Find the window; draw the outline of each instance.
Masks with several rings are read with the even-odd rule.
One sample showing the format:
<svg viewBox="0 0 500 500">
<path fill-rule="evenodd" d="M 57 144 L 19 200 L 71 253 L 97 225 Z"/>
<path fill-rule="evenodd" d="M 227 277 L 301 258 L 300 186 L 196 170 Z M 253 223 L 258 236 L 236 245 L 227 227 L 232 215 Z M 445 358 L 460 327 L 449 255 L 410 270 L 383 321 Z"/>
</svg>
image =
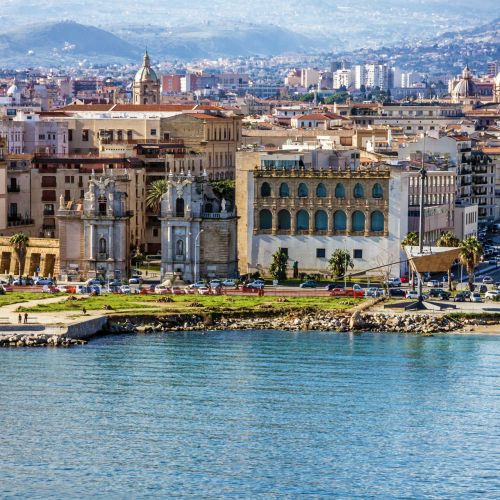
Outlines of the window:
<svg viewBox="0 0 500 500">
<path fill-rule="evenodd" d="M 65 183 L 70 183 L 70 176 L 65 176 Z"/>
<path fill-rule="evenodd" d="M 17 203 L 10 203 L 9 208 L 9 213 L 11 218 L 16 218 L 17 216 L 18 210 Z"/>
<path fill-rule="evenodd" d="M 309 229 L 309 216 L 308 212 L 304 210 L 301 210 L 297 212 L 296 218 L 296 222 L 297 230 L 302 231 L 310 230 Z"/>
<path fill-rule="evenodd" d="M 263 197 L 267 197 L 271 196 L 271 188 L 269 184 L 270 183 L 264 182 L 261 186 L 261 196 Z"/>
<path fill-rule="evenodd" d="M 68 129 L 68 139 L 70 142 L 73 141 L 73 131 L 72 129 Z"/>
<path fill-rule="evenodd" d="M 272 228 L 272 215 L 270 211 L 266 209 L 260 211 L 259 216 L 259 228 L 262 230 L 268 230 Z"/>
<path fill-rule="evenodd" d="M 342 183 L 338 183 L 335 188 L 335 197 L 338 198 L 345 198 L 345 189 L 343 184 Z"/>
<path fill-rule="evenodd" d="M 364 196 L 364 191 L 363 187 L 360 183 L 356 183 L 355 188 L 354 186 L 353 194 L 355 198 L 363 198 Z"/>
<path fill-rule="evenodd" d="M 43 213 L 43 215 L 54 215 L 54 204 L 44 204 Z"/>
<path fill-rule="evenodd" d="M 82 132 L 82 141 L 84 142 L 88 142 L 89 140 L 89 130 L 87 129 L 83 129 Z"/>
<path fill-rule="evenodd" d="M 316 195 L 317 197 L 322 198 L 327 196 L 327 191 L 325 186 L 323 183 L 319 183 L 316 189 Z"/>
<path fill-rule="evenodd" d="M 336 231 L 345 231 L 346 229 L 346 223 L 347 219 L 346 215 L 344 211 L 339 210 L 334 213 L 334 224 L 333 229 Z"/>
<path fill-rule="evenodd" d="M 182 198 L 177 198 L 176 201 L 176 217 L 184 217 L 184 199 Z"/>
<path fill-rule="evenodd" d="M 45 134 L 39 134 L 38 139 L 41 140 L 45 140 Z"/>
<path fill-rule="evenodd" d="M 363 257 L 363 250 L 361 249 L 354 249 L 353 254 L 354 259 L 362 259 Z"/>
<path fill-rule="evenodd" d="M 70 190 L 65 190 L 64 199 L 66 201 L 70 201 L 71 197 L 71 195 Z"/>
<path fill-rule="evenodd" d="M 373 211 L 371 215 L 371 219 L 370 223 L 371 231 L 377 232 L 385 230 L 384 229 L 384 215 L 379 211 Z"/>
<path fill-rule="evenodd" d="M 150 131 L 151 136 L 156 136 L 157 134 L 157 130 L 155 129 L 151 129 L 151 133 Z"/>
<path fill-rule="evenodd" d="M 308 188 L 306 184 L 302 183 L 300 183 L 298 189 L 298 197 L 307 197 L 308 195 Z"/>
<path fill-rule="evenodd" d="M 355 211 L 352 215 L 352 231 L 358 232 L 366 230 L 365 229 L 365 216 L 363 212 L 359 211 Z"/>
<path fill-rule="evenodd" d="M 99 215 L 106 215 L 107 209 L 107 201 L 105 196 L 99 196 L 98 201 L 98 211 Z"/>
<path fill-rule="evenodd" d="M 283 198 L 285 197 L 289 197 L 289 189 L 288 184 L 284 183 L 283 182 L 280 186 L 279 191 L 279 196 Z"/>
<path fill-rule="evenodd" d="M 326 212 L 322 210 L 318 210 L 315 214 L 315 225 L 314 227 L 316 231 L 326 231 L 328 227 L 328 218 Z"/>
<path fill-rule="evenodd" d="M 383 198 L 383 191 L 382 186 L 378 183 L 377 183 L 373 186 L 372 193 L 372 197 L 375 198 Z"/>
<path fill-rule="evenodd" d="M 158 228 L 153 228 L 153 237 L 157 237 L 159 236 L 159 232 Z"/>
<path fill-rule="evenodd" d="M 316 251 L 316 257 L 319 258 L 325 258 L 326 254 L 326 252 L 324 248 L 317 248 Z"/>
<path fill-rule="evenodd" d="M 291 226 L 291 217 L 289 211 L 283 209 L 278 212 L 278 230 L 290 230 Z"/>
<path fill-rule="evenodd" d="M 41 186 L 44 187 L 56 187 L 56 176 L 48 176 L 44 175 L 43 177 L 42 175 Z"/>
</svg>

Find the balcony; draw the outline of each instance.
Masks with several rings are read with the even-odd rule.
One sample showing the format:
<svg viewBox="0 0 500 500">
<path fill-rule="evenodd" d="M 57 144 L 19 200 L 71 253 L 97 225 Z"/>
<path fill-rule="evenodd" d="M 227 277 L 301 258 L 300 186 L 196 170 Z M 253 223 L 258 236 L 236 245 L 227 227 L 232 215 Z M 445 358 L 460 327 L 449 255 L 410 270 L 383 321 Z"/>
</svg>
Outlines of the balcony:
<svg viewBox="0 0 500 500">
<path fill-rule="evenodd" d="M 7 192 L 12 193 L 19 193 L 20 191 L 20 186 L 18 185 L 8 185 L 7 188 Z"/>
<path fill-rule="evenodd" d="M 34 220 L 28 217 L 22 217 L 19 215 L 12 215 L 8 216 L 8 226 L 11 227 L 23 226 L 28 225 L 32 225 L 34 224 Z"/>
</svg>

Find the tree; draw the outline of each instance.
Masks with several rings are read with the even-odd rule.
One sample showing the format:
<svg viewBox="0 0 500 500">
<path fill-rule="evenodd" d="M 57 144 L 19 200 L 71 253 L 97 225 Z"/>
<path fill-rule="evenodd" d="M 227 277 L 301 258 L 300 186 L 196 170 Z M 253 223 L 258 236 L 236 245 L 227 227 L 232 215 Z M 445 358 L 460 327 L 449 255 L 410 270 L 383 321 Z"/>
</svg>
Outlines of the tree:
<svg viewBox="0 0 500 500">
<path fill-rule="evenodd" d="M 269 269 L 271 276 L 276 280 L 285 280 L 287 276 L 287 272 L 288 258 L 287 254 L 280 248 L 273 254 L 273 260 Z"/>
<path fill-rule="evenodd" d="M 419 236 L 417 232 L 411 230 L 401 242 L 401 246 L 403 247 L 408 246 L 418 246 L 419 244 Z M 415 278 L 413 269 L 410 264 L 410 277 L 412 289 L 415 290 Z"/>
<path fill-rule="evenodd" d="M 10 239 L 10 243 L 18 259 L 19 273 L 19 280 L 21 284 L 22 269 L 22 265 L 24 261 L 27 252 L 27 248 L 29 245 L 29 236 L 23 233 L 15 233 Z"/>
<path fill-rule="evenodd" d="M 147 190 L 146 199 L 146 203 L 147 207 L 151 208 L 155 213 L 160 213 L 161 205 L 161 200 L 162 196 L 166 193 L 168 188 L 166 179 L 160 179 L 152 182 L 149 186 Z"/>
<path fill-rule="evenodd" d="M 468 280 L 469 290 L 473 292 L 474 284 L 474 272 L 475 268 L 480 261 L 480 259 L 483 254 L 483 249 L 481 244 L 475 236 L 470 236 L 459 243 L 460 250 L 460 254 L 459 258 L 461 263 L 465 266 L 468 274 Z"/>
<path fill-rule="evenodd" d="M 461 241 L 452 233 L 448 231 L 441 234 L 441 235 L 435 244 L 439 247 L 458 247 Z M 452 287 L 451 268 L 448 271 L 448 288 L 451 292 Z"/>
<path fill-rule="evenodd" d="M 235 195 L 235 181 L 230 179 L 225 180 L 211 181 L 210 185 L 214 193 L 219 200 L 225 199 L 231 207 L 234 207 Z"/>
<path fill-rule="evenodd" d="M 332 254 L 328 262 L 328 268 L 336 279 L 344 276 L 347 272 L 348 268 L 354 268 L 354 263 L 348 251 L 343 249 L 336 249 Z"/>
</svg>

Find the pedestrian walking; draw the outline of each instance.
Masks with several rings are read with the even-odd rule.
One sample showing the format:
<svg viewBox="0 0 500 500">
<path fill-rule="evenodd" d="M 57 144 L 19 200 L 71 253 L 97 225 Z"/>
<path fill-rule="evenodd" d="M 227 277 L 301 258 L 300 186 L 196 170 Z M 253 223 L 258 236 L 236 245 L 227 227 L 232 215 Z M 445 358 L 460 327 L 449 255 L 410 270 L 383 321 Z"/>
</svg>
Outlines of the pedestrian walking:
<svg viewBox="0 0 500 500">
<path fill-rule="evenodd" d="M 82 308 L 83 315 L 87 314 L 85 313 L 87 312 L 85 307 Z"/>
<path fill-rule="evenodd" d="M 18 316 L 18 323 L 21 324 L 22 322 L 22 316 L 20 313 Z"/>
<path fill-rule="evenodd" d="M 24 323 L 27 324 L 28 322 L 28 313 L 25 313 L 24 316 Z"/>
</svg>

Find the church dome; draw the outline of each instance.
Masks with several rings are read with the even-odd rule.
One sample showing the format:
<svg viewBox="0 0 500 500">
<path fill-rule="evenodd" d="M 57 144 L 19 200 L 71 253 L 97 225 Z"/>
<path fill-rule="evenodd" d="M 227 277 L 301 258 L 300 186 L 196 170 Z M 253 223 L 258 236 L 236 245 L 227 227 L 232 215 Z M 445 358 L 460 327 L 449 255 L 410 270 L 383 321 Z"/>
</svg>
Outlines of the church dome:
<svg viewBox="0 0 500 500">
<path fill-rule="evenodd" d="M 143 65 L 136 74 L 134 80 L 136 82 L 158 82 L 158 78 L 154 70 L 151 68 L 149 56 L 146 50 L 144 57 Z"/>
<path fill-rule="evenodd" d="M 458 82 L 453 89 L 452 93 L 452 97 L 457 98 L 472 97 L 475 93 L 475 87 L 469 67 L 466 65 Z"/>
</svg>

